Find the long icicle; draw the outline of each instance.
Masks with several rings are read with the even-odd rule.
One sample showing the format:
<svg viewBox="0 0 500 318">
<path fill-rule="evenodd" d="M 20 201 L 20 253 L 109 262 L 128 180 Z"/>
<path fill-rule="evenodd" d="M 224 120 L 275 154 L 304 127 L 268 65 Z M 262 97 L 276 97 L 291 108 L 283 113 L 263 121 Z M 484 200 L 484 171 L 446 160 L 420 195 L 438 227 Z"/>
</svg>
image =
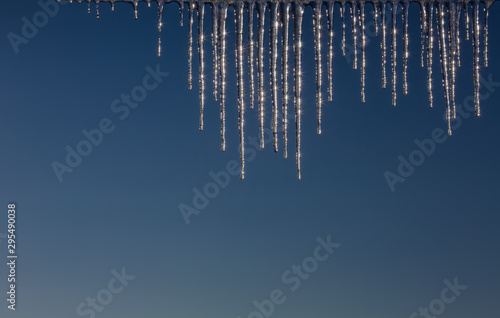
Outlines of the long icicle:
<svg viewBox="0 0 500 318">
<path fill-rule="evenodd" d="M 386 17 L 386 10 L 385 12 L 386 7 L 384 2 L 380 2 L 381 14 L 381 47 L 382 69 L 382 88 L 386 88 L 387 86 L 386 64 L 387 56 L 386 58 L 387 53 L 386 36 L 387 32 Z"/>
<path fill-rule="evenodd" d="M 212 37 L 213 59 L 213 97 L 214 101 L 217 101 L 218 89 L 218 80 L 219 74 L 218 72 L 219 68 L 218 63 L 219 65 L 218 45 L 219 47 L 218 22 L 219 18 L 218 3 L 212 3 Z"/>
<path fill-rule="evenodd" d="M 296 137 L 296 155 L 297 177 L 300 181 L 301 178 L 301 124 L 302 102 L 301 98 L 302 84 L 302 63 L 301 59 L 302 51 L 302 25 L 304 10 L 304 6 L 300 2 L 296 2 L 294 10 L 294 69 L 295 83 L 294 87 L 295 97 L 294 101 L 295 107 Z"/>
<path fill-rule="evenodd" d="M 279 4 L 276 2 L 272 2 L 270 8 L 270 57 L 271 79 L 272 110 L 272 123 L 273 141 L 274 151 L 278 153 L 278 112 L 279 114 L 278 105 L 278 67 L 277 63 L 278 59 L 278 35 L 279 25 L 278 16 Z"/>
<path fill-rule="evenodd" d="M 407 96 L 408 88 L 407 78 L 408 58 L 408 50 L 409 38 L 408 31 L 409 1 L 405 0 L 403 4 L 403 60 L 403 94 Z"/>
<path fill-rule="evenodd" d="M 258 50 L 257 54 L 258 74 L 259 81 L 258 85 L 259 105 L 259 112 L 260 134 L 260 147 L 263 148 L 265 143 L 264 140 L 265 137 L 264 132 L 264 106 L 265 102 L 264 91 L 264 36 L 265 19 L 266 9 L 267 4 L 264 2 L 259 2 L 258 5 Z"/>
<path fill-rule="evenodd" d="M 479 70 L 480 68 L 479 64 L 480 54 L 480 36 L 479 13 L 479 1 L 477 0 L 472 4 L 473 16 L 473 22 L 472 20 L 473 28 L 472 32 L 473 38 L 473 47 L 474 53 L 473 53 L 474 85 L 474 90 L 475 110 L 476 116 L 480 117 L 480 96 L 479 92 L 480 84 Z"/>
<path fill-rule="evenodd" d="M 189 3 L 189 8 L 188 6 L 189 14 L 189 33 L 188 38 L 189 36 L 188 45 L 188 89 L 192 91 L 192 70 L 193 48 L 193 32 L 194 14 L 196 3 L 192 2 L 194 3 Z"/>
<path fill-rule="evenodd" d="M 248 5 L 248 47 L 249 45 L 248 52 L 249 71 L 250 91 L 250 106 L 253 110 L 255 101 L 255 85 L 254 66 L 255 62 L 254 61 L 254 49 L 255 45 L 254 38 L 253 25 L 255 6 L 255 2 L 250 2 Z"/>
<path fill-rule="evenodd" d="M 432 74 L 433 52 L 433 40 L 434 42 L 433 33 L 433 12 L 434 6 L 430 1 L 427 5 L 428 12 L 427 19 L 427 77 L 427 85 L 429 97 L 429 105 L 431 109 L 433 107 L 433 103 L 432 80 Z"/>
<path fill-rule="evenodd" d="M 283 21 L 282 46 L 282 78 L 283 96 L 282 100 L 283 106 L 282 105 L 283 121 L 283 132 L 284 148 L 283 152 L 284 158 L 287 158 L 288 134 L 288 114 L 289 92 L 289 86 L 288 82 L 289 78 L 289 68 L 288 64 L 289 60 L 289 38 L 290 16 L 290 9 L 291 5 L 288 1 L 283 4 L 283 13 L 282 17 Z"/>
<path fill-rule="evenodd" d="M 362 1 L 359 3 L 360 9 L 360 14 L 361 36 L 361 71 L 361 100 L 364 104 L 365 100 L 365 85 L 366 79 L 365 81 L 366 74 L 365 70 L 366 66 L 366 45 L 365 22 L 365 3 L 366 2 Z"/>
<path fill-rule="evenodd" d="M 397 44 L 396 31 L 397 33 L 396 24 L 396 15 L 397 7 L 398 3 L 394 0 L 393 0 L 392 5 L 392 32 L 391 30 L 392 36 L 391 48 L 392 56 L 391 60 L 392 76 L 392 104 L 394 108 L 396 105 L 396 59 L 397 55 L 396 54 Z"/>
<path fill-rule="evenodd" d="M 455 24 L 456 16 L 456 3 L 452 1 L 448 4 L 449 12 L 448 16 L 449 40 L 449 60 L 450 94 L 451 112 L 451 116 L 454 120 L 456 117 L 455 91 L 456 73 L 456 34 L 455 36 L 456 28 L 456 22 Z"/>
<path fill-rule="evenodd" d="M 244 127 L 245 121 L 244 116 L 245 112 L 244 97 L 244 80 L 243 57 L 243 43 L 244 11 L 244 3 L 240 1 L 236 5 L 235 9 L 236 31 L 236 49 L 237 71 L 238 99 L 239 124 L 240 146 L 240 152 L 241 168 L 240 179 L 243 180 L 245 172 L 245 152 Z"/>
<path fill-rule="evenodd" d="M 457 10 L 456 11 L 455 31 L 456 39 L 456 56 L 457 54 L 456 61 L 456 65 L 458 69 L 461 65 L 461 61 L 460 57 L 461 53 L 461 45 L 460 30 L 460 26 L 461 12 L 462 6 L 456 5 Z"/>
<path fill-rule="evenodd" d="M 316 97 L 317 119 L 317 134 L 321 134 L 321 128 L 322 106 L 322 67 L 321 44 L 321 24 L 322 2 L 319 1 L 314 4 L 313 9 L 313 25 L 314 35 L 315 57 L 316 83 Z"/>
<path fill-rule="evenodd" d="M 446 118 L 448 125 L 448 135 L 451 135 L 451 118 L 450 99 L 449 76 L 448 71 L 449 67 L 448 62 L 448 54 L 446 42 L 447 36 L 445 25 L 445 14 L 444 3 L 439 3 L 437 6 L 437 27 L 440 46 L 439 44 L 440 52 L 443 83 L 443 86 L 446 103 Z"/>
<path fill-rule="evenodd" d="M 205 98 L 205 77 L 204 70 L 205 72 L 204 51 L 204 24 L 205 6 L 205 2 L 198 2 L 198 42 L 199 64 L 199 87 L 200 109 L 200 118 L 199 129 L 203 131 L 204 125 L 204 119 L 203 121 Z"/>
<path fill-rule="evenodd" d="M 328 17 L 328 61 L 327 65 L 328 73 L 328 101 L 332 101 L 333 99 L 333 52 L 334 44 L 333 46 L 334 34 L 334 3 L 329 1 L 327 11 L 328 9 Z"/>
<path fill-rule="evenodd" d="M 225 120 L 226 122 L 225 113 L 226 89 L 226 26 L 227 12 L 228 8 L 226 2 L 220 2 L 219 5 L 219 38 L 220 36 L 219 45 L 219 53 L 220 61 L 219 65 L 220 83 L 220 107 L 221 129 L 221 137 L 222 141 L 221 150 L 225 151 L 226 146 L 225 133 L 226 129 Z"/>
</svg>

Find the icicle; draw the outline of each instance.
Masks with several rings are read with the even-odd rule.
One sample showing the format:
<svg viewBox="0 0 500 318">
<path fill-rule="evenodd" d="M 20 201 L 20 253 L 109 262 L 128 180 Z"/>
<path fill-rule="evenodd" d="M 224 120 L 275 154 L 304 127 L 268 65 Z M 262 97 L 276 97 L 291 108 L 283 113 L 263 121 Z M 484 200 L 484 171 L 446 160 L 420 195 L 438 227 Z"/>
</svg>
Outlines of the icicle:
<svg viewBox="0 0 500 318">
<path fill-rule="evenodd" d="M 316 74 L 316 95 L 317 117 L 317 134 L 321 134 L 322 100 L 322 67 L 321 44 L 321 19 L 322 3 L 318 1 L 314 4 L 313 11 L 313 25 L 314 35 Z"/>
<path fill-rule="evenodd" d="M 378 34 L 378 15 L 379 15 L 377 3 L 373 2 L 373 19 L 375 32 L 375 36 L 379 35 Z"/>
<path fill-rule="evenodd" d="M 407 95 L 408 86 L 407 81 L 407 77 L 408 51 L 408 44 L 409 40 L 408 31 L 408 19 L 409 5 L 409 1 L 405 0 L 403 4 L 403 95 Z"/>
<path fill-rule="evenodd" d="M 259 105 L 259 112 L 260 134 L 260 147 L 264 149 L 264 102 L 265 104 L 264 92 L 264 33 L 266 8 L 267 4 L 261 1 L 258 5 L 258 20 L 259 18 L 258 27 L 258 50 L 257 54 L 258 74 L 259 81 L 258 85 Z"/>
<path fill-rule="evenodd" d="M 427 38 L 427 85 L 429 96 L 429 103 L 431 109 L 433 106 L 432 79 L 432 74 L 433 52 L 433 11 L 434 5 L 430 1 L 427 5 L 428 12 L 427 21 L 427 33 L 428 31 Z"/>
<path fill-rule="evenodd" d="M 449 45 L 449 60 L 450 82 L 450 101 L 452 109 L 451 110 L 451 116 L 454 120 L 456 117 L 455 92 L 456 70 L 456 34 L 455 36 L 456 28 L 456 3 L 452 1 L 448 5 L 449 9 L 448 20 L 449 33 L 448 31 Z"/>
<path fill-rule="evenodd" d="M 148 8 L 150 8 L 151 4 L 150 0 L 148 3 L 147 1 Z"/>
<path fill-rule="evenodd" d="M 391 60 L 392 72 L 392 104 L 395 108 L 396 104 L 396 59 L 397 55 L 396 54 L 397 45 L 396 30 L 397 32 L 396 25 L 396 20 L 397 2 L 393 0 L 392 5 L 392 42 L 391 46 L 392 56 Z"/>
<path fill-rule="evenodd" d="M 446 37 L 445 20 L 444 3 L 440 2 L 437 6 L 437 28 L 438 32 L 440 53 L 443 84 L 444 91 L 446 103 L 446 118 L 448 125 L 448 134 L 451 135 L 451 118 L 450 101 L 450 97 L 449 92 L 450 92 L 448 71 L 449 67 L 448 62 L 448 53 L 446 43 Z"/>
<path fill-rule="evenodd" d="M 484 67 L 488 67 L 488 38 L 489 10 L 490 3 L 485 2 L 484 7 L 484 55 Z"/>
<path fill-rule="evenodd" d="M 479 92 L 480 84 L 479 69 L 480 47 L 480 36 L 479 13 L 479 2 L 477 1 L 472 3 L 473 17 L 473 28 L 472 32 L 473 40 L 473 51 L 474 49 L 473 58 L 473 65 L 475 97 L 474 96 L 475 104 L 475 108 L 476 116 L 480 117 L 480 97 Z"/>
<path fill-rule="evenodd" d="M 353 51 L 354 55 L 353 62 L 353 69 L 357 69 L 358 62 L 357 51 L 357 42 L 358 42 L 357 38 L 358 28 L 357 29 L 358 20 L 357 3 L 355 2 L 350 2 L 351 14 L 352 27 L 353 39 Z"/>
<path fill-rule="evenodd" d="M 277 66 L 278 50 L 278 29 L 279 31 L 278 12 L 279 6 L 277 2 L 272 2 L 270 10 L 270 57 L 271 79 L 271 83 L 272 105 L 273 105 L 272 112 L 272 121 L 273 141 L 274 151 L 277 152 L 278 150 L 278 82 Z"/>
<path fill-rule="evenodd" d="M 134 17 L 136 21 L 138 18 L 138 1 L 134 1 L 133 3 L 134 9 Z"/>
<path fill-rule="evenodd" d="M 99 7 L 99 1 L 97 1 L 95 2 L 96 6 L 96 18 L 98 19 L 100 18 Z"/>
<path fill-rule="evenodd" d="M 302 102 L 301 98 L 302 84 L 302 63 L 301 59 L 302 51 L 302 26 L 304 7 L 300 2 L 295 3 L 294 16 L 294 74 L 295 78 L 294 87 L 295 96 L 294 100 L 295 108 L 296 136 L 296 154 L 297 174 L 297 178 L 301 180 L 301 124 Z"/>
<path fill-rule="evenodd" d="M 91 12 L 91 0 L 86 1 L 88 2 L 88 14 L 92 13 Z"/>
<path fill-rule="evenodd" d="M 361 35 L 361 55 L 362 53 L 361 62 L 361 100 L 364 104 L 365 100 L 365 79 L 366 75 L 365 71 L 366 63 L 366 48 L 365 50 L 366 45 L 365 24 L 365 3 L 366 2 L 362 1 L 359 3 L 360 9 L 360 13 Z"/>
<path fill-rule="evenodd" d="M 346 4 L 345 1 L 342 1 L 341 4 L 340 12 L 342 21 L 342 40 L 341 44 L 342 52 L 342 56 L 345 56 L 346 40 L 346 31 L 345 12 L 345 8 Z"/>
<path fill-rule="evenodd" d="M 254 65 L 254 49 L 255 45 L 254 38 L 253 25 L 255 6 L 255 2 L 250 2 L 248 5 L 248 40 L 249 46 L 248 50 L 249 50 L 248 56 L 249 68 L 250 94 L 250 106 L 253 110 L 254 107 L 255 95 L 255 88 Z"/>
<path fill-rule="evenodd" d="M 111 2 L 111 9 L 114 13 L 115 9 L 115 2 L 113 2 L 115 1 Z"/>
<path fill-rule="evenodd" d="M 384 2 L 380 2 L 381 14 L 381 29 L 382 27 L 381 34 L 382 32 L 381 39 L 381 46 L 382 68 L 382 88 L 386 88 L 387 86 L 386 65 L 387 56 L 386 35 L 387 31 L 386 18 L 386 10 L 385 12 L 386 7 Z"/>
<path fill-rule="evenodd" d="M 328 40 L 328 61 L 327 65 L 328 73 L 328 101 L 333 101 L 333 50 L 334 28 L 334 3 L 329 1 L 328 6 L 328 35 L 329 33 Z"/>
<path fill-rule="evenodd" d="M 227 9 L 227 5 L 224 1 L 219 4 L 219 29 L 220 27 L 219 35 L 220 39 L 219 44 L 219 57 L 220 61 L 219 65 L 220 83 L 220 99 L 221 115 L 220 113 L 221 121 L 221 135 L 222 143 L 221 150 L 225 151 L 226 146 L 225 135 L 226 126 L 225 128 L 225 112 L 226 90 L 226 29 Z"/>
<path fill-rule="evenodd" d="M 240 139 L 240 152 L 241 168 L 240 179 L 244 180 L 245 166 L 245 155 L 244 132 L 244 122 L 245 124 L 244 115 L 245 111 L 244 98 L 244 80 L 243 57 L 243 41 L 244 7 L 244 2 L 238 2 L 235 8 L 236 42 L 237 80 L 238 92 L 239 131 Z"/>
<path fill-rule="evenodd" d="M 289 68 L 288 64 L 289 58 L 289 34 L 290 12 L 290 7 L 291 5 L 288 1 L 283 4 L 283 17 L 282 52 L 282 76 L 283 96 L 282 100 L 283 104 L 282 110 L 283 116 L 283 129 L 284 151 L 284 158 L 287 158 L 287 150 L 288 140 L 287 136 L 288 128 L 288 111 L 289 89 L 288 81 L 289 77 Z"/>
<path fill-rule="evenodd" d="M 420 65 L 423 69 L 424 65 L 425 46 L 425 42 L 427 31 L 427 12 L 425 3 L 423 1 L 419 1 L 420 9 L 420 19 L 421 39 L 421 60 Z"/>
<path fill-rule="evenodd" d="M 178 2 L 179 6 L 179 10 L 180 22 L 180 26 L 183 27 L 184 13 L 183 15 L 184 9 L 184 1 L 180 1 Z"/>
<path fill-rule="evenodd" d="M 199 72 L 199 87 L 200 109 L 200 120 L 199 129 L 202 130 L 204 125 L 203 118 L 205 98 L 205 78 L 204 71 L 205 67 L 204 56 L 204 25 L 205 5 L 204 1 L 198 4 L 198 38 Z"/>
<path fill-rule="evenodd" d="M 158 2 L 158 29 L 159 33 L 158 40 L 158 50 L 157 54 L 159 58 L 161 55 L 161 35 L 163 23 L 162 24 L 162 19 L 164 3 L 165 2 L 162 1 Z"/>
<path fill-rule="evenodd" d="M 455 24 L 456 40 L 456 63 L 457 67 L 461 66 L 460 58 L 461 52 L 461 47 L 460 49 L 461 44 L 460 33 L 460 28 L 461 10 L 461 6 L 456 5 L 456 9 L 457 8 L 456 12 L 457 14 Z"/>
<path fill-rule="evenodd" d="M 466 34 L 465 39 L 468 41 L 470 39 L 469 34 L 470 16 L 469 11 L 468 1 L 466 2 L 464 2 L 464 6 L 465 22 L 465 30 Z"/>
<path fill-rule="evenodd" d="M 218 3 L 212 3 L 212 36 L 213 58 L 213 97 L 214 101 L 217 101 L 218 87 L 218 75 L 219 77 L 218 70 L 219 69 L 218 62 L 219 64 L 218 48 L 219 44 L 218 25 L 219 14 L 218 9 Z"/>
<path fill-rule="evenodd" d="M 193 30 L 194 16 L 194 12 L 196 4 L 193 2 L 194 3 L 189 3 L 188 9 L 189 13 L 189 27 L 188 38 L 189 36 L 188 43 L 188 89 L 192 91 L 192 69 L 193 47 Z"/>
</svg>

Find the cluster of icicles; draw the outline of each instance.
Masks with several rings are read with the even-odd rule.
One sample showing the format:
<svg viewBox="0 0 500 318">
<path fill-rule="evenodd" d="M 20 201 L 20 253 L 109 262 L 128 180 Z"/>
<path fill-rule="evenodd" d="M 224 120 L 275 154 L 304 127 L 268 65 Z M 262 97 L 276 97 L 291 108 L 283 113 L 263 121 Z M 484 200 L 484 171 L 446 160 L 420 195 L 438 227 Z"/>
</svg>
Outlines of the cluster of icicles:
<svg viewBox="0 0 500 318">
<path fill-rule="evenodd" d="M 245 84 L 244 63 L 248 63 L 249 77 L 250 105 L 253 109 L 257 98 L 260 130 L 260 147 L 264 148 L 264 109 L 265 105 L 264 56 L 265 45 L 264 40 L 266 11 L 270 11 L 269 61 L 272 108 L 272 126 L 274 151 L 278 152 L 279 111 L 281 106 L 282 117 L 283 153 L 287 158 L 288 113 L 292 93 L 295 117 L 297 177 L 301 178 L 302 56 L 302 25 L 306 5 L 312 6 L 316 68 L 316 87 L 317 133 L 321 135 L 321 122 L 323 98 L 323 77 L 322 36 L 323 14 L 326 13 L 327 35 L 327 101 L 333 100 L 333 81 L 332 68 L 334 32 L 333 28 L 334 8 L 337 3 L 342 21 L 342 55 L 345 55 L 346 39 L 346 15 L 350 15 L 354 51 L 353 68 L 361 70 L 361 100 L 365 102 L 365 88 L 366 4 L 371 6 L 376 35 L 381 32 L 382 70 L 382 87 L 386 89 L 387 83 L 386 69 L 387 51 L 386 37 L 390 36 L 391 63 L 392 105 L 396 106 L 396 60 L 398 5 L 402 6 L 403 73 L 402 77 L 403 93 L 407 95 L 408 29 L 408 15 L 410 1 L 420 4 L 421 45 L 420 67 L 427 66 L 427 83 L 430 107 L 433 107 L 432 76 L 433 50 L 436 42 L 439 49 L 443 89 L 446 102 L 446 116 L 448 123 L 448 133 L 451 134 L 451 120 L 456 117 L 455 102 L 456 69 L 461 65 L 461 53 L 460 20 L 465 24 L 465 40 L 471 38 L 473 49 L 473 73 L 475 112 L 480 115 L 479 91 L 480 83 L 479 71 L 481 55 L 484 67 L 488 66 L 488 10 L 494 0 L 379 0 L 279 1 L 232 0 L 228 1 L 187 1 L 142 0 L 150 6 L 152 1 L 157 3 L 159 22 L 158 56 L 161 54 L 162 15 L 165 3 L 175 2 L 179 4 L 182 26 L 184 4 L 188 6 L 189 35 L 188 46 L 189 71 L 188 75 L 189 89 L 192 89 L 193 27 L 195 16 L 197 17 L 198 37 L 200 116 L 199 129 L 203 131 L 203 116 L 205 99 L 204 20 L 206 4 L 210 4 L 212 19 L 213 79 L 213 98 L 220 101 L 221 137 L 222 141 L 221 150 L 225 150 L 225 123 L 227 60 L 226 55 L 227 36 L 226 23 L 229 6 L 234 8 L 236 40 L 235 52 L 237 80 L 241 169 L 241 180 L 245 172 Z M 95 3 L 98 18 L 100 2 L 110 3 L 113 11 L 115 2 L 125 2 L 133 5 L 136 20 L 139 0 L 82 0 L 88 2 L 90 14 L 91 2 Z M 480 50 L 481 32 L 484 36 L 482 55 Z M 244 26 L 244 13 L 248 15 L 248 25 Z M 243 40 L 244 28 L 247 28 L 248 38 Z M 289 87 L 289 79 L 293 75 L 293 89 Z M 278 73 L 278 59 L 281 55 L 280 75 Z M 255 10 L 257 21 L 253 22 Z M 248 54 L 245 61 L 244 50 Z M 294 31 L 290 37 L 290 28 Z"/>
</svg>

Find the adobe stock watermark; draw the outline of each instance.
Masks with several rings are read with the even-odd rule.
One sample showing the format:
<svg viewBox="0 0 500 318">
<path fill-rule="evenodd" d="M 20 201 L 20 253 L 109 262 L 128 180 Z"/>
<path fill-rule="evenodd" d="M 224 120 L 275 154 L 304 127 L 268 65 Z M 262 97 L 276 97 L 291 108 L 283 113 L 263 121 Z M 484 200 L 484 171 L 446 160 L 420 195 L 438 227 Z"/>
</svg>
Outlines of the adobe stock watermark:
<svg viewBox="0 0 500 318">
<path fill-rule="evenodd" d="M 97 313 L 102 312 L 105 308 L 105 306 L 109 305 L 112 301 L 114 296 L 122 292 L 128 286 L 131 281 L 135 279 L 135 276 L 128 275 L 125 271 L 127 269 L 122 268 L 120 273 L 114 269 L 111 271 L 112 277 L 109 281 L 106 287 L 98 291 L 95 297 L 87 297 L 86 300 L 78 305 L 75 310 L 78 316 L 82 317 L 95 318 Z"/>
<path fill-rule="evenodd" d="M 206 182 L 205 185 L 200 188 L 195 187 L 192 189 L 193 195 L 190 205 L 182 202 L 177 206 L 187 226 L 191 223 L 191 217 L 195 215 L 199 215 L 209 204 L 211 200 L 215 199 L 219 195 L 221 190 L 226 188 L 229 184 L 233 177 L 239 176 L 241 171 L 241 166 L 240 161 L 234 160 L 230 160 L 226 163 L 225 168 L 216 172 L 210 171 L 208 175 L 211 181 Z M 263 150 L 260 146 L 259 137 L 251 136 L 245 139 L 245 162 L 250 163 L 256 158 L 257 154 Z M 264 130 L 264 143 L 267 145 L 273 141 L 273 134 L 271 129 L 266 127 Z M 289 123 L 294 118 L 294 114 L 288 112 L 288 116 Z M 278 133 L 282 133 L 283 127 L 279 124 Z M 280 112 L 277 119 L 281 121 L 283 117 Z"/>
<path fill-rule="evenodd" d="M 66 154 L 62 163 L 58 161 L 52 161 L 51 166 L 55 175 L 60 183 L 64 181 L 64 175 L 71 173 L 82 164 L 84 158 L 90 156 L 94 149 L 102 143 L 105 135 L 112 133 L 116 127 L 112 119 L 105 117 L 97 122 L 97 127 L 89 130 L 85 129 L 82 130 L 83 139 L 78 142 L 74 145 L 65 146 Z M 140 84 L 132 88 L 128 94 L 121 94 L 120 98 L 115 99 L 110 106 L 110 111 L 117 115 L 119 120 L 123 121 L 130 115 L 131 111 L 137 108 L 141 102 L 145 101 L 149 93 L 157 88 L 169 74 L 160 70 L 160 66 L 158 63 L 155 68 L 148 66 L 145 68 L 147 74 L 143 78 Z"/>
<path fill-rule="evenodd" d="M 284 271 L 281 276 L 281 280 L 283 284 L 287 285 L 289 291 L 293 292 L 299 289 L 303 281 L 309 279 L 311 274 L 317 271 L 321 263 L 326 261 L 341 244 L 330 241 L 332 236 L 328 235 L 326 240 L 319 237 L 315 240 L 319 243 L 314 249 L 312 255 L 304 258 L 298 265 L 296 264 L 292 265 L 291 268 Z M 255 309 L 243 317 L 244 318 L 270 318 L 274 313 L 277 306 L 285 303 L 287 299 L 285 291 L 280 288 L 276 288 L 269 293 L 269 297 L 261 301 L 254 300 L 253 303 Z M 239 315 L 238 318 L 243 318 Z"/>
<path fill-rule="evenodd" d="M 443 281 L 446 287 L 441 290 L 439 297 L 431 300 L 427 307 L 419 307 L 418 312 L 414 312 L 408 317 L 411 318 L 423 317 L 426 318 L 435 318 L 440 315 L 445 311 L 447 305 L 455 302 L 456 298 L 461 295 L 462 291 L 467 289 L 467 285 L 459 285 L 457 276 L 455 277 L 452 284 L 447 278 Z"/>
<path fill-rule="evenodd" d="M 428 157 L 433 155 L 438 145 L 447 141 L 449 137 L 446 130 L 438 127 L 432 130 L 429 138 L 417 139 L 414 140 L 415 145 L 414 149 L 405 156 L 401 155 L 397 156 L 398 166 L 392 171 L 387 170 L 382 174 L 390 190 L 395 193 L 397 183 L 404 183 L 409 177 L 413 175 L 417 167 L 422 166 Z M 475 117 L 474 95 L 470 95 L 465 98 L 461 104 L 456 103 L 456 118 L 452 122 L 452 130 L 456 131 L 461 127 L 464 120 L 471 117 Z M 494 82 L 491 73 L 487 78 L 480 76 L 480 100 L 487 100 L 500 86 L 500 82 Z"/>
<path fill-rule="evenodd" d="M 13 32 L 8 32 L 7 37 L 13 49 L 16 54 L 20 52 L 20 45 L 27 45 L 29 41 L 36 37 L 39 31 L 48 24 L 50 19 L 55 17 L 60 12 L 60 6 L 69 3 L 66 1 L 60 2 L 53 0 L 39 0 L 38 5 L 41 9 L 34 13 L 32 17 L 29 19 L 25 16 L 21 17 L 22 26 L 20 32 L 17 33 Z"/>
</svg>

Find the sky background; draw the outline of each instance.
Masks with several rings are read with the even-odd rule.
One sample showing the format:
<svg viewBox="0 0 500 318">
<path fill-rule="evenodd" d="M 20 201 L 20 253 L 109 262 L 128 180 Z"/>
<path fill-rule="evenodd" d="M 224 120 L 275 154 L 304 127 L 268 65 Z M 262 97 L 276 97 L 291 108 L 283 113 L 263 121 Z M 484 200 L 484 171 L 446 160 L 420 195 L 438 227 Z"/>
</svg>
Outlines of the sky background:
<svg viewBox="0 0 500 318">
<path fill-rule="evenodd" d="M 282 142 L 276 155 L 270 143 L 247 164 L 245 181 L 235 177 L 187 225 L 178 207 L 181 203 L 192 206 L 193 189 L 202 189 L 211 179 L 208 173 L 225 170 L 227 162 L 239 160 L 234 52 L 235 37 L 232 9 L 228 16 L 227 151 L 220 152 L 219 104 L 211 99 L 211 80 L 207 82 L 204 132 L 198 130 L 197 56 L 195 47 L 193 91 L 187 88 L 187 9 L 183 28 L 179 24 L 178 6 L 172 3 L 164 8 L 163 56 L 157 57 L 157 10 L 141 2 L 136 22 L 130 4 L 117 4 L 114 13 L 102 3 L 99 20 L 87 13 L 87 4 L 60 5 L 58 13 L 15 53 L 7 37 L 11 31 L 21 36 L 24 16 L 29 20 L 42 9 L 36 1 L 3 2 L 0 14 L 1 45 L 0 88 L 0 233 L 7 233 L 7 203 L 17 204 L 17 312 L 8 311 L 5 299 L 0 309 L 1 317 L 78 318 L 76 307 L 108 286 L 114 269 L 136 277 L 96 317 L 246 318 L 255 308 L 252 301 L 269 299 L 271 290 L 282 289 L 287 301 L 276 308 L 272 318 L 327 317 L 364 318 L 405 318 L 441 295 L 445 279 L 469 286 L 439 316 L 497 318 L 500 277 L 498 273 L 500 152 L 498 145 L 500 110 L 498 85 L 482 103 L 482 117 L 463 119 L 459 128 L 404 181 L 391 192 L 383 172 L 397 173 L 400 155 L 406 158 L 417 148 L 413 140 L 430 138 L 435 128 L 446 129 L 437 46 L 434 61 L 434 109 L 429 109 L 425 69 L 420 68 L 419 6 L 410 6 L 409 95 L 402 96 L 402 76 L 398 75 L 398 107 L 391 106 L 390 76 L 387 89 L 381 89 L 380 37 L 371 38 L 367 48 L 367 70 L 366 103 L 360 103 L 360 74 L 340 52 L 340 21 L 337 7 L 335 19 L 334 101 L 323 104 L 323 135 L 316 135 L 314 60 L 311 8 L 307 8 L 304 23 L 304 93 L 302 181 L 296 180 L 294 124 L 289 129 L 289 159 L 282 159 Z M 55 161 L 64 163 L 67 145 L 74 147 L 85 138 L 80 131 L 95 129 L 103 118 L 109 118 L 116 128 L 60 183 L 50 165 Z M 342 244 L 295 292 L 282 281 L 282 274 L 314 253 L 318 236 Z M 123 121 L 109 108 L 112 102 L 141 83 L 148 66 L 170 73 Z M 500 36 L 500 6 L 494 4 L 490 11 L 490 65 L 480 73 L 500 83 Z M 457 104 L 473 94 L 471 43 L 463 40 L 462 65 L 457 74 Z M 258 136 L 257 110 L 247 109 L 246 136 Z M 0 290 L 7 290 L 7 265 L 0 266 Z M 211 46 L 206 42 L 207 76 L 211 78 Z M 7 240 L 0 236 L 0 255 L 6 263 Z M 265 124 L 270 127 L 271 105 L 268 98 Z M 401 75 L 401 41 L 398 37 L 398 71 Z M 209 36 L 212 21 L 207 13 L 205 29 Z"/>
</svg>

